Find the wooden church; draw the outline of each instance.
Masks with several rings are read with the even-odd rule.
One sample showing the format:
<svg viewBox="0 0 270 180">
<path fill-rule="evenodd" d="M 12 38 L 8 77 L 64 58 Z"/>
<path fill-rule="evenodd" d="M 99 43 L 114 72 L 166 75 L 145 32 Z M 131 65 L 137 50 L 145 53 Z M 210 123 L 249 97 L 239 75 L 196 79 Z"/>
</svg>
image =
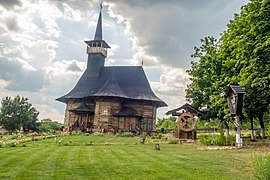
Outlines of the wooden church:
<svg viewBox="0 0 270 180">
<path fill-rule="evenodd" d="M 87 67 L 83 74 L 73 89 L 65 95 L 56 99 L 61 102 L 66 103 L 66 108 L 64 120 L 64 131 L 68 131 L 79 130 L 85 132 L 125 132 L 129 131 L 138 133 L 155 130 L 156 118 L 156 110 L 160 107 L 167 106 L 166 103 L 159 99 L 153 92 L 150 86 L 142 66 L 104 66 L 107 55 L 107 51 L 110 47 L 102 37 L 102 14 L 100 9 L 94 40 L 86 41 L 88 58 L 87 61 Z"/>
</svg>

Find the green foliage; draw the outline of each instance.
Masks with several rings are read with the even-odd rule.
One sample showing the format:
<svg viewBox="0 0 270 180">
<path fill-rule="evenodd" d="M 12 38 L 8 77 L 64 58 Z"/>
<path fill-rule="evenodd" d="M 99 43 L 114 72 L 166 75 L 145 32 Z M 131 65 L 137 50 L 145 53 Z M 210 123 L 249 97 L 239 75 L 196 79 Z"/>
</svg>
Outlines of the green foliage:
<svg viewBox="0 0 270 180">
<path fill-rule="evenodd" d="M 169 116 L 171 117 L 167 118 L 173 122 L 176 122 L 178 118 L 179 117 L 173 116 Z"/>
<path fill-rule="evenodd" d="M 212 145 L 223 146 L 230 146 L 234 145 L 235 141 L 235 136 L 231 135 L 230 135 L 227 137 L 224 136 L 224 132 L 223 130 L 219 130 L 220 134 L 219 135 L 215 134 L 200 135 L 198 136 L 198 140 L 203 144 L 208 146 Z"/>
<path fill-rule="evenodd" d="M 203 120 L 199 118 L 196 122 L 196 128 L 217 128 L 221 127 L 221 121 L 217 120 L 218 119 L 213 119 Z"/>
<path fill-rule="evenodd" d="M 161 139 L 165 136 L 161 133 L 158 133 L 155 137 L 157 139 Z"/>
<path fill-rule="evenodd" d="M 256 179 L 263 180 L 270 179 L 270 156 L 260 156 L 256 157 L 256 158 L 253 163 L 254 165 L 254 169 L 253 174 Z"/>
<path fill-rule="evenodd" d="M 71 135 L 78 135 L 76 136 L 81 135 L 84 134 L 80 131 L 72 131 L 68 133 Z M 99 132 L 95 133 L 95 135 L 100 136 L 104 136 L 104 133 L 97 133 Z"/>
<path fill-rule="evenodd" d="M 172 129 L 177 127 L 176 123 L 177 119 L 177 117 L 175 116 L 170 116 L 170 117 L 166 119 L 167 118 L 158 118 L 158 120 L 156 126 L 156 127 L 161 128 Z"/>
<path fill-rule="evenodd" d="M 165 118 L 158 118 L 158 120 L 156 124 L 156 127 L 161 127 L 161 126 L 165 120 Z"/>
<path fill-rule="evenodd" d="M 96 132 L 95 131 L 94 136 L 98 136 L 102 137 L 106 135 L 104 133 Z"/>
<path fill-rule="evenodd" d="M 116 137 L 134 137 L 134 134 L 131 132 L 125 132 L 121 133 L 116 133 Z"/>
<path fill-rule="evenodd" d="M 9 131 L 13 131 L 20 130 L 21 127 L 23 127 L 25 131 L 34 130 L 38 129 L 37 128 L 37 123 L 38 111 L 33 107 L 31 103 L 29 103 L 27 98 L 17 96 L 13 99 L 10 97 L 6 97 L 2 99 L 1 105 L 0 116 L 0 124 L 4 126 L 5 129 Z"/>
<path fill-rule="evenodd" d="M 169 139 L 167 143 L 170 144 L 178 144 L 178 141 L 175 139 Z"/>
<path fill-rule="evenodd" d="M 167 129 L 172 129 L 177 128 L 176 122 L 174 122 L 169 119 L 165 119 L 165 120 L 161 125 L 160 127 Z"/>
<path fill-rule="evenodd" d="M 39 122 L 38 127 L 39 132 L 54 132 L 59 131 L 62 125 L 62 124 L 56 121 L 52 121 L 52 120 L 48 118 L 49 119 L 44 119 Z"/>
<path fill-rule="evenodd" d="M 187 72 L 191 77 L 192 82 L 188 87 L 186 97 L 197 109 L 203 107 L 207 109 L 207 117 L 214 119 L 217 117 L 223 121 L 230 121 L 230 114 L 228 109 L 226 100 L 222 95 L 226 90 L 229 84 L 238 84 L 242 86 L 246 92 L 244 100 L 244 116 L 248 117 L 241 120 L 258 118 L 262 129 L 264 125 L 263 115 L 269 110 L 270 100 L 270 63 L 269 59 L 270 55 L 270 35 L 269 31 L 270 27 L 270 4 L 268 0 L 251 0 L 247 5 L 242 8 L 240 14 L 235 14 L 234 19 L 228 24 L 228 28 L 223 34 L 219 41 L 216 40 L 212 37 L 207 37 L 201 40 L 202 45 L 199 48 L 195 47 L 195 53 L 191 56 L 200 60 L 197 62 L 192 62 L 192 68 Z"/>
</svg>

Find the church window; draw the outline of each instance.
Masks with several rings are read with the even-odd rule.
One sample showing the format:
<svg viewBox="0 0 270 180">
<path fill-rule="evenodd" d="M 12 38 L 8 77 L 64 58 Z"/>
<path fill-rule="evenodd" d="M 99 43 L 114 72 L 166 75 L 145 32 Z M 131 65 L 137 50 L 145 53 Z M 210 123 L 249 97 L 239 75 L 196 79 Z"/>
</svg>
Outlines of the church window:
<svg viewBox="0 0 270 180">
<path fill-rule="evenodd" d="M 102 111 L 102 115 L 108 115 L 108 109 L 103 109 Z"/>
</svg>

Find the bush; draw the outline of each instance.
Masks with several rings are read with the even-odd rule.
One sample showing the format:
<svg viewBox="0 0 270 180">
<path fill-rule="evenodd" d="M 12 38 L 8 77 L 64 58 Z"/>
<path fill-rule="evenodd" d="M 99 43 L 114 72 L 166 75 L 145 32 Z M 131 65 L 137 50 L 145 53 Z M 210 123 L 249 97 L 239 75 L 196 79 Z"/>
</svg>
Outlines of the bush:
<svg viewBox="0 0 270 180">
<path fill-rule="evenodd" d="M 254 166 L 254 169 L 253 174 L 255 178 L 262 180 L 270 179 L 270 156 L 261 156 L 257 157 L 253 162 Z"/>
<path fill-rule="evenodd" d="M 227 137 L 224 136 L 224 134 L 219 134 L 221 135 L 200 135 L 198 138 L 199 141 L 203 144 L 208 146 L 210 145 L 227 146 L 232 146 L 234 144 L 235 140 L 235 136 L 231 135 L 230 135 Z"/>
<path fill-rule="evenodd" d="M 134 134 L 131 132 L 126 132 L 122 133 L 116 133 L 116 137 L 134 137 Z"/>
<path fill-rule="evenodd" d="M 101 136 L 101 137 L 105 136 L 104 133 L 96 132 L 95 131 L 94 136 Z"/>
<path fill-rule="evenodd" d="M 175 139 L 169 139 L 168 144 L 178 144 L 178 141 Z"/>
<path fill-rule="evenodd" d="M 158 133 L 155 137 L 157 139 L 162 139 L 164 135 L 162 133 Z"/>
<path fill-rule="evenodd" d="M 70 131 L 70 135 L 75 135 L 75 136 L 84 134 L 80 131 L 72 131 L 71 133 Z"/>
</svg>

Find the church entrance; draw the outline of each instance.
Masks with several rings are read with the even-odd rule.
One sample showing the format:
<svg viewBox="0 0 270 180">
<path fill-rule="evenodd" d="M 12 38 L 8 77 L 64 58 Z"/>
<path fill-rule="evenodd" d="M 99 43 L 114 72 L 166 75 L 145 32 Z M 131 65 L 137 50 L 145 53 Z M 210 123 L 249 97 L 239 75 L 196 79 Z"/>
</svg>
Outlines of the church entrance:
<svg viewBox="0 0 270 180">
<path fill-rule="evenodd" d="M 124 117 L 124 130 L 126 131 L 130 131 L 135 130 L 136 119 L 133 117 Z"/>
<path fill-rule="evenodd" d="M 94 113 L 94 111 L 89 109 L 83 101 L 78 108 L 73 109 L 69 110 L 70 112 L 74 113 L 76 117 L 77 117 L 75 122 L 73 124 L 71 128 L 71 130 L 87 132 L 91 132 L 93 127 Z"/>
</svg>

